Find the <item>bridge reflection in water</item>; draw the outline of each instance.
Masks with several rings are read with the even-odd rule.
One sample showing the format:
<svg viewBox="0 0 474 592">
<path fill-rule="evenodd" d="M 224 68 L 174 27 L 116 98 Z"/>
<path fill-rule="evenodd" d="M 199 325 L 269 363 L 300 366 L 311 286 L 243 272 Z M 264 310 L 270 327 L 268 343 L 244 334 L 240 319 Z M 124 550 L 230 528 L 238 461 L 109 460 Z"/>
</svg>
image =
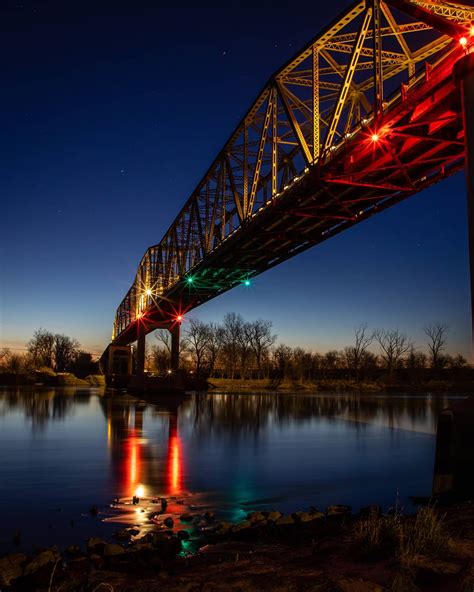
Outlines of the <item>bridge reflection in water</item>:
<svg viewBox="0 0 474 592">
<path fill-rule="evenodd" d="M 121 397 L 107 396 L 100 402 L 107 420 L 107 438 L 111 461 L 111 466 L 119 497 L 128 497 L 150 495 L 158 495 L 169 496 L 176 495 L 183 491 L 181 442 L 178 431 L 178 413 L 179 401 L 157 408 L 127 396 Z M 160 426 L 160 439 L 156 441 L 148 437 L 144 429 L 144 416 L 148 409 Z M 167 439 L 167 445 L 163 444 Z"/>
</svg>

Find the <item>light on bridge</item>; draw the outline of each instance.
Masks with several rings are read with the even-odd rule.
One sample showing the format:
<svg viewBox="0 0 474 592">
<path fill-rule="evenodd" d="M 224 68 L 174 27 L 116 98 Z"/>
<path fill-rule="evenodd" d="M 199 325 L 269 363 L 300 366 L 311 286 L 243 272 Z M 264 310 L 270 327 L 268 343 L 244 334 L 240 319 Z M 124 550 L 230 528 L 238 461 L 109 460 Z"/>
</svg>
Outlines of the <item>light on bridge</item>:
<svg viewBox="0 0 474 592">
<path fill-rule="evenodd" d="M 176 320 L 177 322 L 181 322 L 183 320 L 183 316 L 180 314 L 176 316 Z"/>
<path fill-rule="evenodd" d="M 250 279 L 245 279 L 243 282 L 244 286 L 248 287 L 252 284 L 251 283 Z"/>
<path fill-rule="evenodd" d="M 467 44 L 467 38 L 463 36 L 459 40 L 460 45 L 463 47 L 465 47 Z"/>
<path fill-rule="evenodd" d="M 137 319 L 141 319 L 143 317 L 143 313 L 139 312 L 137 315 Z"/>
<path fill-rule="evenodd" d="M 470 35 L 473 36 L 474 36 L 474 26 L 472 26 L 470 30 Z"/>
<path fill-rule="evenodd" d="M 191 285 L 192 283 L 193 285 L 194 280 L 195 279 L 191 276 L 188 276 L 186 279 L 187 283 Z"/>
<path fill-rule="evenodd" d="M 379 140 L 379 135 L 377 133 L 373 133 L 375 134 L 372 134 L 371 138 L 373 142 L 378 142 Z"/>
<path fill-rule="evenodd" d="M 149 288 L 145 290 L 147 291 L 145 292 L 147 296 L 151 296 L 152 294 L 152 290 Z"/>
</svg>

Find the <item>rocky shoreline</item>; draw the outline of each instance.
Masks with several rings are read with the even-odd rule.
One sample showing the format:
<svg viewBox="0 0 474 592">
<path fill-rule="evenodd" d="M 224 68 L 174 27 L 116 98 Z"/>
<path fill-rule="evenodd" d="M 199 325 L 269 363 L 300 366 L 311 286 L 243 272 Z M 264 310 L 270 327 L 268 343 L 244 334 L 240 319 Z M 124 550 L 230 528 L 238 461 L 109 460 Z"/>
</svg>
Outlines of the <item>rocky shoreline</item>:
<svg viewBox="0 0 474 592">
<path fill-rule="evenodd" d="M 31 557 L 17 552 L 0 558 L 0 589 L 12 591 L 63 592 L 99 591 L 128 592 L 163 591 L 170 592 L 219 591 L 257 591 L 261 590 L 329 592 L 471 592 L 474 588 L 474 501 L 445 508 L 422 508 L 416 516 L 383 515 L 378 507 L 367 508 L 354 516 L 348 506 L 332 506 L 321 512 L 315 509 L 287 514 L 274 511 L 249 513 L 246 520 L 236 524 L 216 521 L 212 512 L 201 514 L 185 513 L 177 520 L 155 516 L 156 529 L 141 536 L 139 530 L 132 527 L 118 530 L 113 543 L 94 537 L 88 540 L 85 549 L 73 545 L 61 552 L 55 547 L 39 551 Z"/>
</svg>

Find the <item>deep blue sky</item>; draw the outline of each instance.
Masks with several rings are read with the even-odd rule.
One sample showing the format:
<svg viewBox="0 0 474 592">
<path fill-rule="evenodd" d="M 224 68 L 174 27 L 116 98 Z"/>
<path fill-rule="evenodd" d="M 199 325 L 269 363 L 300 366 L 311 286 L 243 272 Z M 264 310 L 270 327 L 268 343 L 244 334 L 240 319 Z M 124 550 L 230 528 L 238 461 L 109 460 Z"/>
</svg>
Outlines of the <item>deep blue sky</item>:
<svg viewBox="0 0 474 592">
<path fill-rule="evenodd" d="M 0 104 L 1 212 L 1 343 L 21 347 L 38 326 L 75 336 L 85 347 L 99 353 L 109 341 L 115 309 L 132 282 L 139 261 L 147 247 L 158 242 L 175 215 L 270 74 L 282 64 L 348 4 L 342 0 L 324 3 L 302 0 L 294 11 L 294 2 L 127 2 L 89 1 L 7 2 L 0 7 L 0 50 L 2 57 Z M 470 326 L 465 187 L 464 174 L 459 174 L 257 278 L 250 289 L 238 288 L 194 311 L 202 320 L 220 320 L 226 311 L 236 311 L 249 318 L 271 318 L 281 341 L 322 350 L 350 343 L 354 326 L 365 321 L 372 327 L 401 328 L 423 345 L 422 325 L 439 320 L 450 325 L 450 349 L 470 356 Z"/>
</svg>

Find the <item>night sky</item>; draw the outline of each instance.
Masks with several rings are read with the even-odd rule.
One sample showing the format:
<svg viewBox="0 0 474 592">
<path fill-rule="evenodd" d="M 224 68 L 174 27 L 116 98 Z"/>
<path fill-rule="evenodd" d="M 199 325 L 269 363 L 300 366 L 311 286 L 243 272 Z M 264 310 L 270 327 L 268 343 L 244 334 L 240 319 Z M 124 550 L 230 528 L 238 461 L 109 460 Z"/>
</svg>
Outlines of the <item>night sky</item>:
<svg viewBox="0 0 474 592">
<path fill-rule="evenodd" d="M 38 327 L 75 336 L 84 347 L 100 354 L 109 341 L 116 307 L 132 283 L 138 263 L 148 246 L 157 243 L 268 77 L 349 3 L 341 0 L 324 3 L 304 0 L 297 3 L 260 1 L 187 3 L 82 1 L 3 2 L 0 10 L 1 90 L 0 94 L 1 222 L 1 344 L 21 349 Z M 438 185 L 256 278 L 250 290 L 240 287 L 193 311 L 201 320 L 219 320 L 230 310 L 249 318 L 270 318 L 281 341 L 322 351 L 350 343 L 354 326 L 366 321 L 371 328 L 399 328 L 423 346 L 423 325 L 436 320 L 450 325 L 449 350 L 470 356 L 470 327 L 465 184 L 463 173 Z"/>
</svg>

